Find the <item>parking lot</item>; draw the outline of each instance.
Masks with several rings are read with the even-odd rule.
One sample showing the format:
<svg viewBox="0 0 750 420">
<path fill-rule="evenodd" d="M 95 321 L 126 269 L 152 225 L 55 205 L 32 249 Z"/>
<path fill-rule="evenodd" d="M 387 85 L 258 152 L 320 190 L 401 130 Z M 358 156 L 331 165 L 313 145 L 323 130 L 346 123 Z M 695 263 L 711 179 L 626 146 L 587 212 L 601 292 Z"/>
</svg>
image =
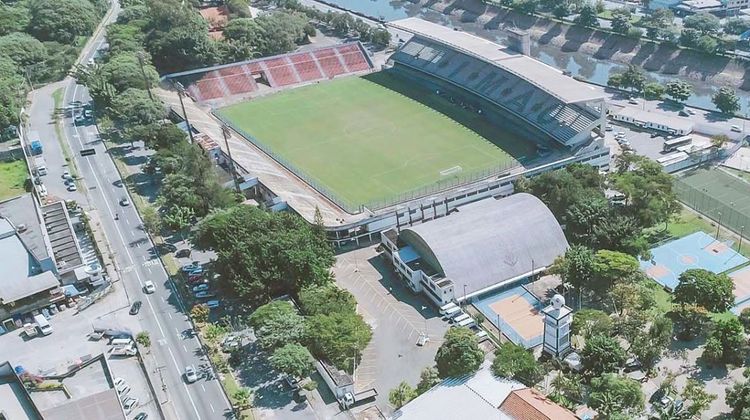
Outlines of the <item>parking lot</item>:
<svg viewBox="0 0 750 420">
<path fill-rule="evenodd" d="M 358 303 L 358 310 L 373 330 L 373 338 L 366 349 L 354 375 L 356 391 L 360 391 L 375 387 L 378 392 L 376 404 L 386 415 L 392 413 L 393 409 L 388 402 L 388 392 L 404 380 L 414 386 L 418 383 L 421 371 L 425 368 L 434 365 L 434 357 L 448 327 L 448 323 L 442 320 L 433 304 L 424 296 L 412 293 L 397 277 L 390 268 L 390 263 L 377 252 L 376 247 L 372 246 L 339 255 L 334 270 L 336 282 L 354 295 Z M 417 346 L 417 338 L 425 332 L 430 340 L 423 346 Z"/>
<path fill-rule="evenodd" d="M 18 329 L 0 336 L 0 347 L 3 361 L 7 360 L 14 366 L 23 366 L 25 370 L 33 374 L 43 375 L 67 371 L 68 367 L 89 355 L 94 356 L 109 351 L 106 338 L 98 341 L 89 340 L 87 335 L 92 332 L 94 325 L 106 325 L 129 330 L 135 333 L 141 330 L 137 316 L 128 315 L 129 307 L 127 297 L 121 285 L 117 284 L 114 291 L 78 314 L 72 308 L 56 314 L 50 318 L 49 322 L 53 329 L 53 334 L 46 336 L 39 335 L 29 339 L 22 333 L 23 329 Z M 144 375 L 136 358 L 111 357 L 107 356 L 113 378 L 122 376 L 131 388 L 130 395 L 139 400 L 138 405 L 128 413 L 127 418 L 131 418 L 140 412 L 146 412 L 150 419 L 160 418 Z"/>
</svg>

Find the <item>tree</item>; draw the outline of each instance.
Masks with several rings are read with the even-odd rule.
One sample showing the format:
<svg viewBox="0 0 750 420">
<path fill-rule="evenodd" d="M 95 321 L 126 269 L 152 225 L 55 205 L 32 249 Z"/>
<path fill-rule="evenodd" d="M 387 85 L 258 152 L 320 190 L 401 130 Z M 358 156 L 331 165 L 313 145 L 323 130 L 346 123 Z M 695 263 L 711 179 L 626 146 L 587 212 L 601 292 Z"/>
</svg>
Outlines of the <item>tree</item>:
<svg viewBox="0 0 750 420">
<path fill-rule="evenodd" d="M 620 13 L 614 14 L 613 12 L 613 18 L 611 22 L 612 30 L 619 33 L 623 34 L 627 34 L 630 29 L 632 28 L 632 24 L 630 22 L 630 18 L 629 14 Z"/>
<path fill-rule="evenodd" d="M 362 352 L 369 342 L 372 336 L 371 328 L 362 318 L 360 314 L 344 312 L 338 312 L 330 314 L 319 314 L 308 318 L 308 339 L 311 351 L 316 356 L 330 360 L 336 367 L 352 372 L 355 358 L 359 358 Z"/>
<path fill-rule="evenodd" d="M 308 315 L 324 314 L 328 314 L 336 312 L 347 312 L 354 313 L 356 309 L 356 301 L 350 292 L 337 286 L 332 282 L 321 287 L 317 286 L 309 286 L 300 291 L 299 296 L 300 304 L 304 313 Z"/>
<path fill-rule="evenodd" d="M 8 35 L 0 36 L 0 50 L 3 55 L 11 59 L 20 67 L 24 67 L 41 62 L 46 59 L 48 54 L 45 45 L 30 35 L 23 33 L 12 33 Z"/>
<path fill-rule="evenodd" d="M 609 176 L 614 188 L 626 196 L 625 206 L 621 208 L 622 213 L 633 217 L 643 229 L 661 223 L 665 223 L 682 208 L 673 190 L 673 177 L 664 171 L 661 164 L 642 156 L 629 154 L 627 168 L 619 167 L 616 172 Z"/>
<path fill-rule="evenodd" d="M 571 333 L 585 337 L 589 337 L 596 334 L 599 334 L 608 336 L 612 334 L 613 326 L 612 318 L 606 312 L 596 309 L 591 309 L 587 308 L 577 311 L 573 317 L 571 328 Z"/>
<path fill-rule="evenodd" d="M 680 339 L 687 340 L 691 340 L 704 330 L 705 325 L 709 322 L 707 309 L 694 304 L 683 304 L 674 306 L 672 313 L 677 329 L 677 335 Z"/>
<path fill-rule="evenodd" d="M 671 341 L 673 325 L 671 320 L 663 316 L 659 316 L 653 321 L 646 334 L 636 334 L 631 343 L 631 351 L 647 371 L 651 371 L 654 367 L 659 358 Z"/>
<path fill-rule="evenodd" d="M 693 378 L 689 378 L 681 394 L 683 401 L 687 403 L 685 409 L 690 418 L 699 418 L 701 415 L 717 397 L 718 395 L 706 392 L 704 383 Z"/>
<path fill-rule="evenodd" d="M 644 97 L 649 100 L 661 100 L 665 93 L 665 87 L 659 83 L 655 82 L 650 82 L 645 84 L 644 91 Z"/>
<path fill-rule="evenodd" d="M 738 318 L 742 324 L 745 330 L 750 330 L 750 307 L 745 307 L 741 312 Z"/>
<path fill-rule="evenodd" d="M 609 290 L 614 284 L 632 277 L 639 269 L 639 265 L 638 260 L 631 256 L 620 252 L 605 250 L 598 250 L 594 256 L 592 267 L 592 273 L 595 284 L 592 285 L 592 290 L 598 290 L 602 291 Z"/>
<path fill-rule="evenodd" d="M 724 86 L 713 94 L 712 99 L 713 104 L 723 113 L 728 114 L 732 114 L 740 109 L 740 101 L 734 90 L 730 87 Z"/>
<path fill-rule="evenodd" d="M 679 278 L 680 282 L 674 291 L 674 302 L 678 304 L 693 304 L 701 306 L 712 312 L 720 312 L 724 311 L 734 303 L 733 284 L 732 280 L 725 274 L 715 274 L 707 270 L 701 269 L 689 269 L 682 273 Z"/>
<path fill-rule="evenodd" d="M 607 86 L 615 88 L 620 88 L 622 85 L 622 73 L 614 73 L 609 75 L 607 82 Z"/>
<path fill-rule="evenodd" d="M 157 150 L 170 147 L 175 144 L 185 141 L 187 137 L 186 132 L 181 129 L 176 125 L 171 123 L 155 123 L 136 127 L 130 130 L 134 137 L 143 141 L 148 148 Z"/>
<path fill-rule="evenodd" d="M 750 381 L 744 381 L 746 382 L 736 383 L 730 388 L 726 389 L 726 402 L 732 409 L 732 418 L 737 419 L 745 419 L 750 418 Z"/>
<path fill-rule="evenodd" d="M 252 396 L 252 392 L 248 388 L 244 387 L 241 387 L 232 393 L 232 398 L 236 407 L 241 410 L 246 409 L 250 407 L 250 401 Z"/>
<path fill-rule="evenodd" d="M 263 55 L 271 55 L 285 53 L 291 51 L 295 48 L 297 43 L 300 43 L 307 38 L 306 28 L 308 24 L 307 18 L 300 13 L 274 12 L 269 14 L 265 14 L 255 19 L 255 21 L 261 29 L 261 35 L 258 40 L 258 51 Z M 339 14 L 349 17 L 351 20 L 351 16 L 347 14 Z"/>
<path fill-rule="evenodd" d="M 578 25 L 586 27 L 599 27 L 599 23 L 596 8 L 593 4 L 585 4 L 581 9 L 578 17 L 573 21 Z"/>
<path fill-rule="evenodd" d="M 24 3 L 19 2 L 13 5 L 0 3 L 0 36 L 7 35 L 16 32 L 24 32 L 29 23 L 30 19 L 29 11 Z"/>
<path fill-rule="evenodd" d="M 170 208 L 163 218 L 165 224 L 172 229 L 178 232 L 182 238 L 183 242 L 185 241 L 184 232 L 187 229 L 191 226 L 194 216 L 194 211 L 188 207 L 175 206 Z"/>
<path fill-rule="evenodd" d="M 448 329 L 444 337 L 444 341 L 439 348 L 435 357 L 438 372 L 441 378 L 452 377 L 456 377 L 475 372 L 478 370 L 484 358 L 484 354 L 478 345 L 475 335 L 470 329 L 462 327 Z"/>
<path fill-rule="evenodd" d="M 155 207 L 148 205 L 144 206 L 141 212 L 141 217 L 143 222 L 143 226 L 144 230 L 150 234 L 155 235 L 160 233 L 163 227 L 162 219 Z"/>
<path fill-rule="evenodd" d="M 620 82 L 622 88 L 628 89 L 639 93 L 643 91 L 646 83 L 645 75 L 643 71 L 640 67 L 633 65 L 629 65 L 627 70 L 622 73 L 621 84 Z"/>
<path fill-rule="evenodd" d="M 413 399 L 417 397 L 418 393 L 407 382 L 403 381 L 395 388 L 389 392 L 389 403 L 394 406 L 395 409 L 399 409 Z"/>
<path fill-rule="evenodd" d="M 216 324 L 210 323 L 205 326 L 203 332 L 203 336 L 208 343 L 214 344 L 218 342 L 227 332 L 227 328 L 223 326 Z"/>
<path fill-rule="evenodd" d="M 743 326 L 737 317 L 733 317 L 728 319 L 722 319 L 717 321 L 706 343 L 703 358 L 710 362 L 724 362 L 736 364 L 741 364 L 747 354 L 748 346 Z"/>
<path fill-rule="evenodd" d="M 719 46 L 718 41 L 710 35 L 701 35 L 697 40 L 694 47 L 699 50 L 710 54 L 715 52 Z"/>
<path fill-rule="evenodd" d="M 750 29 L 750 20 L 742 18 L 737 17 L 733 18 L 727 18 L 723 26 L 723 30 L 725 34 L 732 35 L 739 35 L 745 32 Z"/>
<path fill-rule="evenodd" d="M 391 40 L 391 34 L 388 30 L 381 28 L 376 28 L 372 30 L 371 37 L 371 42 L 380 47 L 385 47 L 390 44 Z"/>
<path fill-rule="evenodd" d="M 591 383 L 589 406 L 597 410 L 599 414 L 611 419 L 613 415 L 622 414 L 637 416 L 644 407 L 644 397 L 640 385 L 636 380 L 616 375 L 616 374 L 607 373 L 593 379 Z"/>
<path fill-rule="evenodd" d="M 140 345 L 146 348 L 148 348 L 151 346 L 151 342 L 150 335 L 147 331 L 140 331 L 136 336 L 136 342 Z"/>
<path fill-rule="evenodd" d="M 672 80 L 666 83 L 666 95 L 670 97 L 677 102 L 683 102 L 689 98 L 692 93 L 692 87 L 689 83 L 679 80 Z"/>
<path fill-rule="evenodd" d="M 566 212 L 565 219 L 567 223 L 565 227 L 566 234 L 574 243 L 583 244 L 589 246 L 594 246 L 598 239 L 595 233 L 596 228 L 606 221 L 612 216 L 612 212 L 609 203 L 606 198 L 599 196 L 593 196 L 589 197 L 582 197 L 581 201 L 572 203 Z"/>
<path fill-rule="evenodd" d="M 427 391 L 436 385 L 441 382 L 438 370 L 434 367 L 428 367 L 423 369 L 420 375 L 420 380 L 417 386 L 416 390 L 419 395 Z"/>
<path fill-rule="evenodd" d="M 625 352 L 615 338 L 598 334 L 587 339 L 581 354 L 583 361 L 584 370 L 591 376 L 599 376 L 603 373 L 616 371 L 625 362 L 626 358 Z"/>
<path fill-rule="evenodd" d="M 552 12 L 554 16 L 558 19 L 562 19 L 570 14 L 570 10 L 569 5 L 565 2 L 558 2 L 554 7 Z"/>
<path fill-rule="evenodd" d="M 313 359 L 308 350 L 302 345 L 295 343 L 289 343 L 275 350 L 269 359 L 272 366 L 279 371 L 294 378 L 303 378 L 307 376 L 314 370 Z"/>
<path fill-rule="evenodd" d="M 719 134 L 714 136 L 711 138 L 711 143 L 714 148 L 719 149 L 720 149 L 725 145 L 731 142 L 731 140 L 727 135 L 723 134 Z"/>
<path fill-rule="evenodd" d="M 587 289 L 591 287 L 593 275 L 594 252 L 590 249 L 586 247 L 578 245 L 572 245 L 563 256 L 556 259 L 551 269 L 552 273 L 560 275 L 563 282 L 577 289 L 585 288 Z"/>
<path fill-rule="evenodd" d="M 502 343 L 495 352 L 495 356 L 491 368 L 494 375 L 518 380 L 528 386 L 532 386 L 541 379 L 542 374 L 536 361 L 533 354 L 522 347 L 510 342 Z"/>
<path fill-rule="evenodd" d="M 122 92 L 130 88 L 134 88 L 144 90 L 148 87 L 157 86 L 159 82 L 159 77 L 158 73 L 148 60 L 144 60 L 143 70 L 142 72 L 136 52 L 122 52 L 112 56 L 101 66 L 101 73 L 105 80 L 113 86 L 118 92 Z M 146 76 L 144 80 L 144 72 Z"/>
<path fill-rule="evenodd" d="M 700 12 L 695 14 L 688 16 L 683 19 L 683 26 L 686 28 L 694 29 L 703 34 L 713 34 L 719 31 L 721 27 L 719 18 L 712 14 L 707 12 Z"/>
<path fill-rule="evenodd" d="M 683 28 L 680 34 L 679 42 L 682 46 L 695 48 L 696 47 L 701 36 L 701 34 L 698 30 L 690 28 Z"/>
<path fill-rule="evenodd" d="M 258 340 L 259 345 L 265 349 L 274 349 L 289 343 L 299 343 L 305 335 L 306 324 L 304 318 L 300 316 L 290 303 L 282 300 L 277 301 L 273 301 L 256 309 L 248 319 L 248 323 L 253 329 Z"/>
<path fill-rule="evenodd" d="M 227 0 L 226 4 L 231 14 L 237 17 L 247 18 L 251 16 L 249 6 L 249 0 Z"/>
<path fill-rule="evenodd" d="M 134 88 L 129 88 L 114 98 L 109 109 L 113 121 L 120 126 L 132 126 L 145 125 L 158 122 L 165 118 L 167 114 L 166 109 L 162 103 L 150 99 L 146 91 Z"/>
<path fill-rule="evenodd" d="M 253 301 L 265 301 L 271 296 L 287 293 L 296 293 L 307 286 L 327 284 L 331 279 L 330 269 L 334 263 L 333 250 L 324 235 L 300 217 L 289 213 L 271 213 L 249 206 L 241 206 L 213 213 L 198 224 L 193 241 L 200 249 L 213 249 L 217 254 L 217 265 L 222 281 L 238 298 Z"/>
<path fill-rule="evenodd" d="M 210 310 L 207 305 L 203 304 L 199 304 L 191 307 L 191 317 L 194 322 L 200 324 L 207 322 Z"/>
<path fill-rule="evenodd" d="M 92 4 L 84 0 L 30 0 L 28 4 L 30 16 L 29 30 L 37 39 L 48 41 L 55 41 L 66 44 L 72 44 L 78 36 L 91 34 L 98 21 L 98 17 Z"/>
</svg>

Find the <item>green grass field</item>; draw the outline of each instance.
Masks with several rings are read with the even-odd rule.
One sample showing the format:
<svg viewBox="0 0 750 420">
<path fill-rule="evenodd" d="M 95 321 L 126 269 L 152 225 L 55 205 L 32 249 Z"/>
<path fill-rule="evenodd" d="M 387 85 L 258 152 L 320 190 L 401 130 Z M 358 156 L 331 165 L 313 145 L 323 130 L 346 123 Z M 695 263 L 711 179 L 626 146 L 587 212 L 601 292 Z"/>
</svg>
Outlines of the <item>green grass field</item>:
<svg viewBox="0 0 750 420">
<path fill-rule="evenodd" d="M 0 162 L 0 200 L 3 200 L 17 196 L 25 192 L 25 182 L 28 176 L 27 168 L 23 160 L 15 160 L 17 161 L 5 162 Z"/>
<path fill-rule="evenodd" d="M 363 77 L 351 77 L 286 91 L 270 96 L 230 106 L 220 110 L 219 114 L 253 137 L 298 170 L 348 203 L 354 205 L 392 199 L 408 192 L 440 183 L 455 183 L 478 173 L 501 167 L 508 168 L 517 163 L 516 157 L 529 156 L 535 152 L 533 143 L 497 129 L 475 113 L 454 105 L 431 92 L 390 74 L 381 72 Z"/>
</svg>

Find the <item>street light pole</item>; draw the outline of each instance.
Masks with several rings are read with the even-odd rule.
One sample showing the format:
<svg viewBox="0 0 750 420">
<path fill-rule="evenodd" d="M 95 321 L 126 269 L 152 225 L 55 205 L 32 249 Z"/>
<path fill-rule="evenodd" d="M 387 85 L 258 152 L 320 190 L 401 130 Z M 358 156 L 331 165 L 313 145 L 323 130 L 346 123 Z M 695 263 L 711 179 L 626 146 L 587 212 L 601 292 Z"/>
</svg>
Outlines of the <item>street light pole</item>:
<svg viewBox="0 0 750 420">
<path fill-rule="evenodd" d="M 230 165 L 230 171 L 235 185 L 236 191 L 239 195 L 241 192 L 237 177 L 234 162 L 232 158 L 231 151 L 228 141 L 228 139 L 231 135 L 231 132 L 229 128 L 226 124 L 223 124 L 221 128 L 222 132 L 224 138 Z"/>
<path fill-rule="evenodd" d="M 718 220 L 717 227 L 716 240 L 718 240 L 719 233 L 721 224 L 721 219 L 722 215 L 721 212 L 718 212 Z"/>
<path fill-rule="evenodd" d="M 191 126 L 189 122 L 184 103 L 183 97 L 185 93 L 185 88 L 181 83 L 176 81 L 174 84 L 178 92 L 178 96 L 180 101 L 183 117 L 186 123 L 187 129 L 191 143 L 194 143 L 194 139 Z"/>
<path fill-rule="evenodd" d="M 741 229 L 739 241 L 738 252 L 741 253 L 742 242 L 743 238 L 744 231 L 745 225 L 741 226 Z"/>
<path fill-rule="evenodd" d="M 144 53 L 140 50 L 137 55 L 137 60 L 138 58 L 139 65 L 149 97 L 153 102 L 154 99 L 151 90 L 150 82 L 147 77 L 144 68 Z"/>
</svg>

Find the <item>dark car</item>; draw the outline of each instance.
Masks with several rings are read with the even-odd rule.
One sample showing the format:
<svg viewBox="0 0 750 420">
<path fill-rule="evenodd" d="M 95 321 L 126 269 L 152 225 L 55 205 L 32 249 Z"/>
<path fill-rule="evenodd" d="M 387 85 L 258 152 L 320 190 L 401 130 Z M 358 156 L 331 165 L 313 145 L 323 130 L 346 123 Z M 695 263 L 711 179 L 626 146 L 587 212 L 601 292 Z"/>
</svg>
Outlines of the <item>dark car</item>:
<svg viewBox="0 0 750 420">
<path fill-rule="evenodd" d="M 129 312 L 130 314 L 131 315 L 137 315 L 142 305 L 142 303 L 139 299 L 139 301 L 135 301 L 132 305 Z"/>
<path fill-rule="evenodd" d="M 187 248 L 185 249 L 181 249 L 176 252 L 175 256 L 178 258 L 189 258 L 191 254 L 191 249 Z"/>
<path fill-rule="evenodd" d="M 149 417 L 148 416 L 146 413 L 142 412 L 135 416 L 133 420 L 145 420 Z"/>
</svg>

